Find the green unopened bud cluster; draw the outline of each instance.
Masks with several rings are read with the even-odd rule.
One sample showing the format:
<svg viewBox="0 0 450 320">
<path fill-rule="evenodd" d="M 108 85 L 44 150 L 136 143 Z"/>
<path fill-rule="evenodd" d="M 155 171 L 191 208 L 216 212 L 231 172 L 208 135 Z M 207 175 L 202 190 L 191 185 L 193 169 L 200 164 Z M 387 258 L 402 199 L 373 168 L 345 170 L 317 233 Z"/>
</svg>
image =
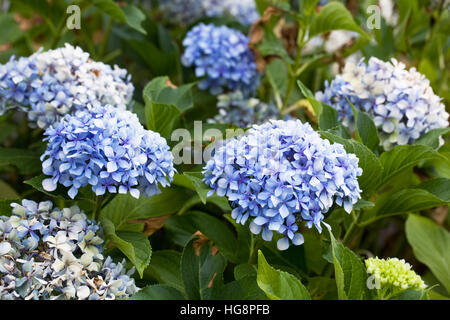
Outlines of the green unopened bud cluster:
<svg viewBox="0 0 450 320">
<path fill-rule="evenodd" d="M 419 275 L 418 275 L 411 269 L 411 265 L 403 259 L 394 258 L 380 259 L 376 257 L 365 260 L 365 263 L 368 273 L 374 275 L 381 285 L 391 285 L 398 288 L 405 289 L 425 289 L 426 285 Z"/>
</svg>

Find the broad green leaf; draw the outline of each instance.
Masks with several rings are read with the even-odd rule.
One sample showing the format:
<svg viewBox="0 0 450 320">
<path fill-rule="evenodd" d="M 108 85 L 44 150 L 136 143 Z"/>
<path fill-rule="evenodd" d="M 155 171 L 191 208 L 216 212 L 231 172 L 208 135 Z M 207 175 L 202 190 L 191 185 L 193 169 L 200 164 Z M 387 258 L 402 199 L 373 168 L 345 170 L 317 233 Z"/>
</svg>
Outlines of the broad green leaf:
<svg viewBox="0 0 450 320">
<path fill-rule="evenodd" d="M 333 262 L 335 270 L 335 276 L 339 300 L 363 300 L 367 295 L 367 287 L 366 283 L 367 279 L 367 274 L 366 269 L 358 256 L 353 252 L 335 239 L 330 229 L 329 231 L 331 242 L 331 247 Z"/>
<path fill-rule="evenodd" d="M 379 159 L 382 165 L 383 169 L 381 180 L 379 184 L 380 188 L 392 178 L 403 171 L 411 168 L 423 161 L 430 160 L 445 158 L 430 147 L 423 145 L 401 145 L 393 148 L 392 150 L 382 153 Z"/>
<path fill-rule="evenodd" d="M 409 215 L 405 226 L 406 236 L 409 243 L 412 246 L 415 257 L 421 262 L 428 266 L 434 275 L 442 284 L 446 289 L 448 294 L 450 291 L 450 233 L 442 227 L 438 226 L 430 219 L 416 215 Z"/>
<path fill-rule="evenodd" d="M 168 138 L 171 134 L 177 120 L 181 113 L 176 106 L 159 103 L 152 103 L 150 104 L 146 104 L 145 110 L 147 129 L 152 131 L 159 132 L 163 137 Z"/>
<path fill-rule="evenodd" d="M 143 276 L 143 272 L 150 262 L 152 250 L 148 239 L 145 234 L 136 232 L 122 231 L 116 232 L 116 229 L 113 223 L 106 217 L 101 217 L 101 223 L 107 240 L 112 242 L 118 249 L 120 249 L 135 267 L 142 279 Z"/>
<path fill-rule="evenodd" d="M 124 23 L 127 21 L 126 16 L 119 6 L 112 0 L 89 0 L 92 4 L 100 10 L 102 11 L 116 20 Z"/>
<path fill-rule="evenodd" d="M 364 216 L 361 222 L 362 225 L 366 225 L 379 219 L 394 215 L 415 212 L 435 207 L 449 204 L 450 189 L 442 190 L 445 194 L 442 195 L 444 199 L 440 198 L 439 195 L 421 188 L 419 186 L 416 188 L 403 189 L 388 195 L 378 200 L 373 208 L 364 212 Z M 447 187 L 449 180 L 445 178 Z"/>
<path fill-rule="evenodd" d="M 268 264 L 262 252 L 258 250 L 258 262 L 257 281 L 258 285 L 265 293 L 269 299 L 274 300 L 310 300 L 311 298 L 305 286 L 294 276 L 286 272 L 275 269 Z"/>
<path fill-rule="evenodd" d="M 234 271 L 233 271 L 235 279 L 238 280 L 248 276 L 257 276 L 257 266 L 248 263 L 245 263 L 234 266 Z"/>
<path fill-rule="evenodd" d="M 43 174 L 24 181 L 24 184 L 27 184 L 31 186 L 35 189 L 49 196 L 65 200 L 66 199 L 70 199 L 68 195 L 68 188 L 61 186 L 63 185 L 58 185 L 57 189 L 53 192 L 49 192 L 43 189 L 42 182 L 45 179 L 49 178 L 49 176 L 43 175 Z"/>
<path fill-rule="evenodd" d="M 197 211 L 193 211 L 185 214 L 190 220 L 197 230 L 201 231 L 203 234 L 213 241 L 216 247 L 224 254 L 226 258 L 232 262 L 237 262 L 236 251 L 237 253 L 238 245 L 237 240 L 233 233 L 227 225 L 227 224 L 213 216 L 203 212 Z"/>
<path fill-rule="evenodd" d="M 185 172 L 182 174 L 175 174 L 173 183 L 176 185 L 183 186 L 195 191 L 196 191 L 201 200 L 203 204 L 206 204 L 207 198 L 207 194 L 211 189 L 202 181 L 203 175 L 199 172 Z"/>
<path fill-rule="evenodd" d="M 15 199 L 19 198 L 19 195 L 18 194 L 12 187 L 2 180 L 0 180 L 0 200 L 11 199 Z"/>
<path fill-rule="evenodd" d="M 359 161 L 358 165 L 363 171 L 362 175 L 358 178 L 360 188 L 365 195 L 370 195 L 374 192 L 377 185 L 381 178 L 381 174 L 383 170 L 382 164 L 373 152 L 364 145 L 352 139 L 345 139 L 331 133 L 322 131 L 321 135 L 332 142 L 336 142 L 342 144 L 347 152 L 355 154 L 358 157 Z"/>
<path fill-rule="evenodd" d="M 177 212 L 182 207 L 184 203 L 190 196 L 184 189 L 176 187 L 172 187 L 168 188 L 162 188 L 161 193 L 150 197 L 141 196 L 138 200 L 128 194 L 118 194 L 104 207 L 100 214 L 101 217 L 107 218 L 114 223 L 114 226 L 119 230 L 127 230 L 127 222 L 131 220 L 152 218 L 170 214 Z"/>
<path fill-rule="evenodd" d="M 380 141 L 378 135 L 378 131 L 374 123 L 367 113 L 361 111 L 356 109 L 350 101 L 351 100 L 347 99 L 348 103 L 350 104 L 352 108 L 355 121 L 355 130 L 356 138 L 365 145 L 371 150 L 376 150 L 379 145 Z"/>
<path fill-rule="evenodd" d="M 321 113 L 319 115 L 318 120 L 319 128 L 322 130 L 327 130 L 332 129 L 338 126 L 339 126 L 337 111 L 333 108 L 331 106 L 324 104 L 320 104 L 322 105 L 321 109 Z"/>
<path fill-rule="evenodd" d="M 189 299 L 199 300 L 208 299 L 211 295 L 214 289 L 223 285 L 223 272 L 226 266 L 226 258 L 219 252 L 214 255 L 213 256 L 211 242 L 200 244 L 195 242 L 199 239 L 194 238 L 188 242 L 183 251 L 181 261 L 181 272 L 187 297 Z M 202 246 L 199 248 L 196 246 Z"/>
<path fill-rule="evenodd" d="M 133 28 L 134 29 L 146 35 L 147 33 L 141 24 L 146 18 L 146 16 L 140 9 L 133 5 L 128 5 L 124 7 L 123 6 L 122 10 L 125 15 L 127 24 Z"/>
<path fill-rule="evenodd" d="M 322 112 L 322 103 L 319 101 L 315 99 L 314 95 L 310 90 L 310 89 L 305 86 L 299 79 L 297 82 L 298 87 L 299 85 L 300 90 L 303 95 L 311 104 L 316 115 L 320 115 Z"/>
<path fill-rule="evenodd" d="M 439 144 L 440 137 L 450 132 L 450 128 L 437 128 L 439 129 L 434 129 L 429 131 L 417 140 L 416 139 L 415 144 L 421 145 L 425 145 L 429 146 L 434 149 L 438 149 L 440 146 L 440 142 Z"/>
<path fill-rule="evenodd" d="M 260 53 L 263 57 L 268 56 L 278 56 L 286 62 L 292 65 L 294 62 L 287 52 L 282 43 L 280 39 L 270 30 L 265 29 L 263 38 L 262 42 L 258 45 L 258 49 Z"/>
<path fill-rule="evenodd" d="M 169 137 L 180 115 L 193 107 L 193 102 L 191 90 L 194 84 L 188 84 L 175 88 L 168 87 L 168 77 L 158 77 L 149 82 L 144 89 L 143 94 L 145 102 L 145 109 L 147 129 L 158 132 L 164 137 Z"/>
<path fill-rule="evenodd" d="M 145 271 L 144 277 L 149 276 L 157 280 L 158 283 L 167 285 L 172 287 L 176 289 L 182 293 L 184 292 L 184 287 L 181 275 L 180 269 L 181 257 L 181 253 L 177 251 L 173 250 L 161 250 L 155 251 L 152 255 L 151 262 Z"/>
<path fill-rule="evenodd" d="M 158 285 L 150 285 L 143 288 L 138 292 L 128 299 L 130 300 L 184 300 L 185 298 L 181 292 L 174 288 L 167 285 L 156 284 Z"/>
<path fill-rule="evenodd" d="M 214 291 L 211 299 L 218 300 L 267 300 L 267 298 L 263 291 L 260 289 L 257 283 L 257 279 L 256 274 L 252 276 L 246 276 L 226 284 Z"/>
<path fill-rule="evenodd" d="M 313 19 L 310 29 L 309 37 L 313 37 L 315 35 L 322 33 L 326 33 L 333 30 L 347 30 L 354 31 L 359 33 L 366 38 L 370 37 L 356 24 L 351 14 L 342 3 L 333 1 L 324 6 L 320 11 Z"/>
<path fill-rule="evenodd" d="M 23 34 L 19 27 L 17 23 L 14 19 L 13 14 L 1 14 L 0 17 L 0 30 L 2 30 L 2 32 L 0 32 L 0 45 L 4 44 L 5 43 L 11 43 L 15 41 L 20 38 Z"/>
<path fill-rule="evenodd" d="M 11 165 L 17 167 L 20 173 L 24 175 L 28 175 L 37 173 L 41 172 L 42 168 L 40 158 L 40 154 L 36 152 L 28 150 L 13 148 L 0 148 L 0 166 Z"/>
</svg>

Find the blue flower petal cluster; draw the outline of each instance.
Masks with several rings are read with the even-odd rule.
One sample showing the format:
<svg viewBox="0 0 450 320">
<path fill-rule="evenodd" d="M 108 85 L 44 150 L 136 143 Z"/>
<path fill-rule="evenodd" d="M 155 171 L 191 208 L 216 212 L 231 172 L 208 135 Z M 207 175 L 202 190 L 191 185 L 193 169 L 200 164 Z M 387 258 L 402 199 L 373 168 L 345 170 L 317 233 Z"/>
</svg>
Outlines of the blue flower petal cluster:
<svg viewBox="0 0 450 320">
<path fill-rule="evenodd" d="M 330 105 L 337 110 L 340 119 L 348 128 L 353 129 L 354 121 L 352 109 L 347 99 L 358 109 L 368 113 L 372 118 L 379 131 L 380 139 L 385 150 L 391 149 L 397 145 L 411 144 L 425 133 L 436 128 L 449 127 L 448 114 L 439 96 L 435 95 L 427 79 L 414 68 L 406 70 L 405 65 L 393 59 L 391 63 L 382 61 L 372 56 L 366 64 L 362 59 L 358 64 L 347 63 L 342 74 L 338 75 L 331 83 L 325 82 L 325 91 L 316 93 L 316 98 Z"/>
<path fill-rule="evenodd" d="M 226 91 L 232 91 L 241 90 L 247 97 L 254 93 L 259 85 L 259 76 L 253 54 L 248 46 L 249 39 L 242 33 L 236 30 L 223 26 L 216 26 L 212 24 L 205 25 L 203 23 L 196 26 L 189 31 L 183 41 L 185 51 L 182 57 L 182 62 L 184 66 L 189 67 L 194 66 L 196 76 L 203 79 L 198 84 L 200 89 L 204 90 L 209 89 L 212 94 L 216 95 Z"/>
<path fill-rule="evenodd" d="M 114 263 L 110 257 L 104 258 L 102 244 L 102 229 L 95 221 L 87 219 L 86 214 L 76 206 L 61 209 L 53 207 L 52 202 L 48 201 L 38 203 L 28 200 L 23 200 L 21 204 L 15 203 L 11 204 L 13 208 L 11 217 L 0 216 L 0 300 L 52 300 L 56 299 L 97 300 L 108 300 L 118 298 L 126 298 L 138 291 L 133 279 L 134 267 L 128 271 L 124 268 L 125 260 L 121 263 Z"/>
<path fill-rule="evenodd" d="M 255 0 L 208 0 L 203 2 L 204 9 L 205 11 L 205 15 L 209 17 L 224 16 L 228 16 L 235 20 L 244 26 L 248 26 L 252 24 L 260 18 L 256 5 Z"/>
<path fill-rule="evenodd" d="M 136 115 L 126 110 L 120 110 L 109 105 L 101 106 L 97 104 L 78 111 L 72 115 L 67 115 L 60 121 L 45 131 L 46 139 L 48 143 L 47 149 L 41 157 L 43 173 L 52 177 L 43 180 L 43 186 L 45 190 L 52 191 L 56 189 L 58 183 L 70 188 L 68 194 L 72 199 L 77 195 L 79 188 L 90 185 L 97 196 L 106 192 L 115 193 L 129 193 L 137 199 L 142 191 L 147 196 L 151 196 L 160 192 L 158 183 L 165 187 L 171 183 L 175 171 L 173 164 L 173 157 L 166 140 L 157 133 L 143 128 Z"/>
<path fill-rule="evenodd" d="M 65 47 L 44 52 L 40 50 L 29 57 L 21 57 L 17 60 L 13 57 L 4 65 L 0 65 L 0 114 L 11 108 L 18 108 L 27 113 L 31 127 L 45 128 L 57 121 L 64 115 L 83 108 L 88 104 L 98 101 L 104 104 L 109 104 L 125 110 L 127 104 L 131 101 L 134 89 L 127 71 L 116 66 L 112 67 L 101 62 L 96 62 L 90 59 L 89 55 L 80 48 L 66 44 Z"/>
<path fill-rule="evenodd" d="M 262 238 L 270 242 L 275 231 L 283 236 L 277 243 L 278 249 L 283 250 L 287 249 L 291 242 L 295 245 L 303 244 L 303 237 L 299 230 L 299 225 L 303 221 L 309 229 L 313 226 L 321 233 L 324 214 L 335 204 L 344 208 L 346 212 L 351 212 L 353 206 L 360 198 L 360 191 L 357 177 L 363 173 L 358 166 L 358 158 L 353 154 L 347 154 L 342 145 L 324 140 L 309 125 L 298 120 L 276 120 L 260 125 L 255 125 L 242 136 L 226 140 L 222 145 L 216 146 L 214 155 L 207 163 L 204 169 L 205 181 L 212 189 L 208 195 L 215 193 L 219 196 L 226 196 L 233 206 L 232 217 L 239 223 L 244 224 L 250 219 L 250 231 L 255 234 L 262 232 Z"/>
<path fill-rule="evenodd" d="M 272 103 L 265 103 L 256 98 L 245 98 L 241 91 L 236 91 L 231 93 L 219 95 L 217 105 L 219 112 L 213 119 L 208 119 L 208 123 L 222 123 L 233 124 L 239 127 L 244 128 L 250 127 L 253 124 L 261 124 L 270 119 L 278 119 L 279 115 L 279 112 L 276 106 Z"/>
<path fill-rule="evenodd" d="M 159 6 L 160 9 L 166 19 L 174 24 L 188 25 L 202 18 L 207 17 L 212 18 L 222 16 L 228 16 L 243 25 L 248 26 L 252 24 L 260 17 L 254 0 L 161 0 Z"/>
</svg>

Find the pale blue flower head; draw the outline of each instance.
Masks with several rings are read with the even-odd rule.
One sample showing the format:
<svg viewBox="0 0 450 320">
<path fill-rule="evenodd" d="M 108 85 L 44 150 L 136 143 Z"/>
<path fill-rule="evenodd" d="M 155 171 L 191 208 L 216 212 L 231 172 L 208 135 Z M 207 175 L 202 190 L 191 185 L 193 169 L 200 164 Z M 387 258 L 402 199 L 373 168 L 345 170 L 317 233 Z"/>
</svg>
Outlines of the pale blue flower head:
<svg viewBox="0 0 450 320">
<path fill-rule="evenodd" d="M 66 44 L 65 47 L 47 51 L 40 50 L 29 57 L 22 57 L 16 60 L 13 56 L 6 65 L 0 65 L 0 114 L 11 108 L 17 108 L 27 113 L 31 127 L 46 128 L 67 114 L 85 108 L 86 105 L 98 102 L 111 105 L 118 108 L 125 109 L 127 104 L 131 101 L 134 89 L 127 71 L 116 66 L 112 67 L 101 62 L 97 62 L 90 59 L 89 55 L 80 48 Z"/>
<path fill-rule="evenodd" d="M 246 98 L 240 90 L 226 94 L 222 94 L 218 96 L 218 101 L 217 105 L 219 112 L 213 119 L 208 120 L 209 123 L 220 123 L 233 124 L 239 127 L 244 128 L 250 127 L 253 124 L 260 124 L 270 119 L 278 119 L 279 116 L 279 112 L 276 106 L 272 103 L 265 103 L 256 98 Z"/>
<path fill-rule="evenodd" d="M 95 195 L 102 195 L 106 192 L 113 193 L 130 193 L 133 197 L 138 198 L 141 192 L 148 197 L 160 192 L 158 184 L 164 187 L 169 185 L 175 172 L 173 165 L 173 157 L 165 139 L 155 132 L 143 128 L 136 115 L 126 110 L 120 110 L 109 105 L 101 106 L 97 104 L 78 111 L 73 115 L 68 115 L 44 132 L 48 143 L 47 149 L 41 158 L 44 175 L 52 176 L 43 181 L 44 190 L 53 191 L 60 184 L 71 189 L 67 192 L 72 199 L 77 195 L 79 189 L 90 184 Z"/>
<path fill-rule="evenodd" d="M 226 196 L 232 205 L 232 217 L 239 223 L 244 224 L 250 219 L 249 229 L 255 234 L 262 232 L 262 238 L 267 241 L 271 240 L 274 232 L 284 235 L 277 242 L 279 250 L 287 249 L 290 243 L 297 245 L 303 244 L 303 237 L 298 229 L 303 224 L 310 229 L 313 225 L 320 233 L 322 229 L 321 223 L 325 215 L 334 204 L 343 207 L 348 213 L 361 196 L 357 177 L 363 173 L 358 166 L 358 158 L 353 154 L 347 154 L 342 145 L 324 140 L 309 125 L 298 120 L 273 120 L 262 125 L 255 125 L 242 136 L 226 140 L 222 145 L 216 146 L 214 155 L 207 163 L 204 169 L 204 181 L 213 189 L 209 192 L 211 196 L 214 192 L 219 196 Z"/>
<path fill-rule="evenodd" d="M 183 65 L 187 67 L 194 67 L 196 76 L 201 79 L 198 85 L 200 89 L 209 90 L 212 94 L 216 95 L 226 91 L 232 91 L 241 90 L 245 96 L 249 96 L 253 94 L 259 85 L 259 76 L 253 54 L 248 46 L 248 38 L 239 31 L 223 26 L 216 26 L 212 24 L 205 25 L 201 23 L 190 30 L 183 41 L 183 45 L 185 49 L 182 59 Z"/>
<path fill-rule="evenodd" d="M 406 70 L 404 64 L 398 62 L 394 59 L 390 62 L 384 62 L 372 56 L 367 64 L 362 60 L 357 64 L 347 63 L 342 74 L 338 75 L 331 83 L 325 82 L 325 91 L 316 93 L 316 98 L 328 104 L 337 110 L 340 120 L 346 126 L 353 130 L 354 124 L 353 112 L 348 100 L 358 109 L 368 113 L 378 129 L 381 143 L 386 151 L 397 145 L 411 144 L 427 132 L 433 129 L 449 127 L 448 114 L 439 96 L 435 95 L 427 79 L 414 68 Z"/>
<path fill-rule="evenodd" d="M 95 221 L 87 219 L 87 215 L 76 206 L 61 209 L 53 207 L 52 203 L 48 201 L 38 203 L 28 200 L 23 200 L 21 204 L 15 203 L 11 204 L 13 208 L 11 217 L 0 217 L 2 231 L 0 245 L 0 300 L 21 300 L 25 299 L 42 300 L 67 299 L 105 299 L 126 298 L 138 291 L 131 276 L 134 272 L 134 268 L 127 271 L 123 263 L 114 263 L 110 257 L 104 258 L 103 249 L 102 229 Z"/>
</svg>

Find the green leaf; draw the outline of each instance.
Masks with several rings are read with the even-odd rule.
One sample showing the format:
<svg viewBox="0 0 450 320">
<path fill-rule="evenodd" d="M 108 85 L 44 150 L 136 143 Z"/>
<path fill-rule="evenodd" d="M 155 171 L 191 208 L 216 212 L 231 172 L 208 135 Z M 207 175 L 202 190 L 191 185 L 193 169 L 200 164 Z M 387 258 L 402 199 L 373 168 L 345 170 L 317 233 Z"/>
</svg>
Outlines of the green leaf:
<svg viewBox="0 0 450 320">
<path fill-rule="evenodd" d="M 429 131 L 419 138 L 419 139 L 415 141 L 415 144 L 422 145 L 426 145 L 434 149 L 438 149 L 440 147 L 439 138 L 444 135 L 450 132 L 450 128 L 437 128 L 439 129 L 434 129 Z"/>
<path fill-rule="evenodd" d="M 368 114 L 356 109 L 349 99 L 347 99 L 348 103 L 351 105 L 353 112 L 355 120 L 355 132 L 357 140 L 361 142 L 365 145 L 371 150 L 375 150 L 378 148 L 380 141 L 378 135 L 378 131 L 374 123 Z"/>
<path fill-rule="evenodd" d="M 311 104 L 316 115 L 320 115 L 322 111 L 322 103 L 319 101 L 315 99 L 314 95 L 310 90 L 310 89 L 305 86 L 299 79 L 297 82 L 298 87 L 299 85 L 300 90 L 303 95 Z M 336 118 L 337 120 L 337 116 L 336 114 Z"/>
<path fill-rule="evenodd" d="M 116 233 L 116 229 L 113 223 L 105 217 L 101 217 L 101 223 L 107 240 L 112 242 L 118 249 L 120 249 L 135 267 L 142 279 L 143 276 L 143 272 L 150 262 L 152 250 L 150 244 L 146 235 L 138 232 L 120 231 Z"/>
<path fill-rule="evenodd" d="M 359 160 L 358 166 L 363 170 L 362 176 L 358 177 L 359 185 L 362 190 L 366 195 L 370 195 L 374 192 L 377 185 L 381 178 L 381 174 L 383 170 L 382 164 L 373 152 L 364 145 L 352 139 L 345 139 L 333 134 L 329 132 L 321 132 L 321 135 L 327 139 L 331 142 L 336 142 L 342 144 L 347 152 L 355 154 Z"/>
<path fill-rule="evenodd" d="M 183 205 L 186 200 L 189 199 L 190 195 L 186 193 L 184 189 L 176 187 L 172 187 L 168 188 L 162 188 L 161 193 L 150 197 L 141 196 L 138 200 L 128 194 L 118 194 L 104 207 L 100 214 L 101 217 L 107 218 L 114 223 L 115 227 L 119 230 L 126 230 L 128 220 L 144 219 L 171 214 L 177 212 Z"/>
<path fill-rule="evenodd" d="M 257 282 L 259 286 L 271 300 L 310 300 L 311 298 L 305 286 L 294 276 L 286 272 L 275 269 L 268 264 L 262 252 L 259 249 L 258 254 L 258 261 Z"/>
<path fill-rule="evenodd" d="M 199 172 L 185 172 L 182 174 L 175 174 L 173 183 L 176 185 L 183 186 L 195 191 L 196 191 L 201 200 L 204 205 L 207 201 L 207 193 L 211 190 L 203 181 L 203 175 Z"/>
<path fill-rule="evenodd" d="M 36 152 L 28 150 L 23 149 L 11 148 L 0 148 L 0 166 L 12 165 L 18 168 L 19 172 L 24 175 L 28 175 L 37 173 L 42 171 L 42 167 L 40 159 L 40 154 Z"/>
<path fill-rule="evenodd" d="M 20 198 L 17 192 L 8 184 L 2 180 L 0 180 L 0 200 L 9 199 L 16 199 Z"/>
<path fill-rule="evenodd" d="M 12 203 L 21 203 L 21 199 L 19 198 L 15 199 L 0 199 L 0 216 L 10 216 L 12 212 L 11 202 Z"/>
<path fill-rule="evenodd" d="M 336 127 L 339 126 L 337 111 L 333 108 L 330 106 L 325 104 L 321 104 L 321 112 L 319 115 L 318 120 L 319 128 L 322 130 L 328 130 Z"/>
<path fill-rule="evenodd" d="M 332 233 L 329 229 L 333 262 L 335 270 L 335 276 L 339 300 L 359 300 L 364 299 L 367 295 L 367 291 L 368 291 L 366 283 L 367 279 L 367 274 L 366 269 L 358 256 L 353 252 L 342 244 L 337 242 Z"/>
<path fill-rule="evenodd" d="M 373 208 L 364 212 L 364 218 L 361 224 L 366 225 L 379 219 L 394 215 L 415 212 L 439 206 L 450 204 L 450 180 L 442 178 L 443 179 L 432 179 L 423 184 L 419 185 L 415 188 L 402 189 L 379 199 Z"/>
<path fill-rule="evenodd" d="M 14 18 L 13 14 L 1 14 L 0 17 L 0 30 L 2 30 L 2 32 L 0 32 L 0 45 L 4 44 L 5 43 L 11 43 L 15 41 L 20 38 L 23 34 Z"/>
<path fill-rule="evenodd" d="M 157 280 L 158 283 L 164 284 L 172 287 L 176 289 L 183 294 L 184 288 L 180 270 L 181 257 L 181 253 L 177 251 L 173 250 L 160 250 L 156 251 L 152 254 L 151 262 L 148 267 L 145 271 L 145 277 L 149 276 Z"/>
<path fill-rule="evenodd" d="M 317 34 L 324 33 L 334 30 L 347 30 L 354 31 L 360 33 L 363 37 L 369 38 L 369 36 L 357 25 L 352 16 L 350 12 L 346 9 L 344 5 L 338 2 L 333 1 L 324 6 L 320 11 L 317 16 L 314 17 L 311 25 L 310 30 L 309 36 L 312 37 Z"/>
<path fill-rule="evenodd" d="M 382 177 L 378 187 L 382 186 L 395 176 L 405 170 L 413 167 L 422 161 L 438 159 L 443 159 L 444 157 L 430 147 L 423 145 L 401 145 L 393 148 L 392 150 L 382 153 L 379 159 L 383 167 Z"/>
<path fill-rule="evenodd" d="M 169 137 L 180 115 L 193 107 L 193 102 L 191 89 L 194 84 L 187 84 L 174 89 L 167 85 L 168 77 L 158 77 L 149 82 L 144 89 L 143 94 L 145 102 L 147 129 L 158 132 L 164 137 Z"/>
<path fill-rule="evenodd" d="M 133 28 L 134 29 L 146 35 L 147 33 L 141 24 L 146 18 L 146 16 L 140 9 L 133 5 L 128 5 L 124 7 L 123 6 L 122 10 L 125 15 L 127 24 Z"/>
<path fill-rule="evenodd" d="M 158 285 L 153 285 L 147 286 L 142 289 L 131 297 L 130 296 L 129 300 L 184 300 L 185 298 L 181 292 L 174 288 L 167 285 L 156 284 Z"/>
<path fill-rule="evenodd" d="M 56 198 L 65 200 L 69 199 L 68 194 L 68 188 L 61 186 L 63 185 L 58 185 L 57 189 L 53 192 L 49 192 L 43 189 L 42 182 L 45 179 L 49 178 L 49 176 L 43 175 L 43 174 L 24 181 L 24 184 L 27 184 L 31 186 L 35 189 L 49 196 Z"/>
<path fill-rule="evenodd" d="M 187 297 L 189 299 L 199 300 L 208 299 L 211 295 L 214 289 L 223 285 L 223 274 L 226 264 L 226 258 L 219 252 L 215 255 L 212 254 L 211 242 L 208 242 L 196 250 L 194 246 L 196 238 L 190 240 L 183 250 L 181 261 L 181 272 Z"/>
<path fill-rule="evenodd" d="M 219 250 L 224 254 L 226 258 L 232 262 L 237 262 L 236 251 L 237 253 L 238 245 L 237 240 L 233 233 L 230 229 L 225 223 L 213 216 L 203 212 L 197 211 L 193 211 L 185 214 L 186 218 L 187 216 L 198 231 L 199 230 L 210 239 L 211 239 Z"/>
<path fill-rule="evenodd" d="M 278 56 L 288 63 L 293 64 L 294 62 L 287 52 L 282 43 L 280 39 L 270 30 L 266 29 L 264 33 L 262 42 L 258 45 L 258 49 L 260 53 L 263 57 L 268 56 Z"/>
<path fill-rule="evenodd" d="M 102 11 L 116 20 L 124 23 L 128 21 L 127 20 L 126 16 L 119 6 L 112 0 L 89 0 L 92 4 L 100 10 Z"/>
<path fill-rule="evenodd" d="M 450 233 L 443 228 L 437 225 L 431 219 L 412 214 L 408 216 L 405 227 L 407 239 L 413 249 L 414 254 L 417 259 L 429 267 L 434 276 L 443 284 L 449 294 L 450 292 Z"/>
</svg>

